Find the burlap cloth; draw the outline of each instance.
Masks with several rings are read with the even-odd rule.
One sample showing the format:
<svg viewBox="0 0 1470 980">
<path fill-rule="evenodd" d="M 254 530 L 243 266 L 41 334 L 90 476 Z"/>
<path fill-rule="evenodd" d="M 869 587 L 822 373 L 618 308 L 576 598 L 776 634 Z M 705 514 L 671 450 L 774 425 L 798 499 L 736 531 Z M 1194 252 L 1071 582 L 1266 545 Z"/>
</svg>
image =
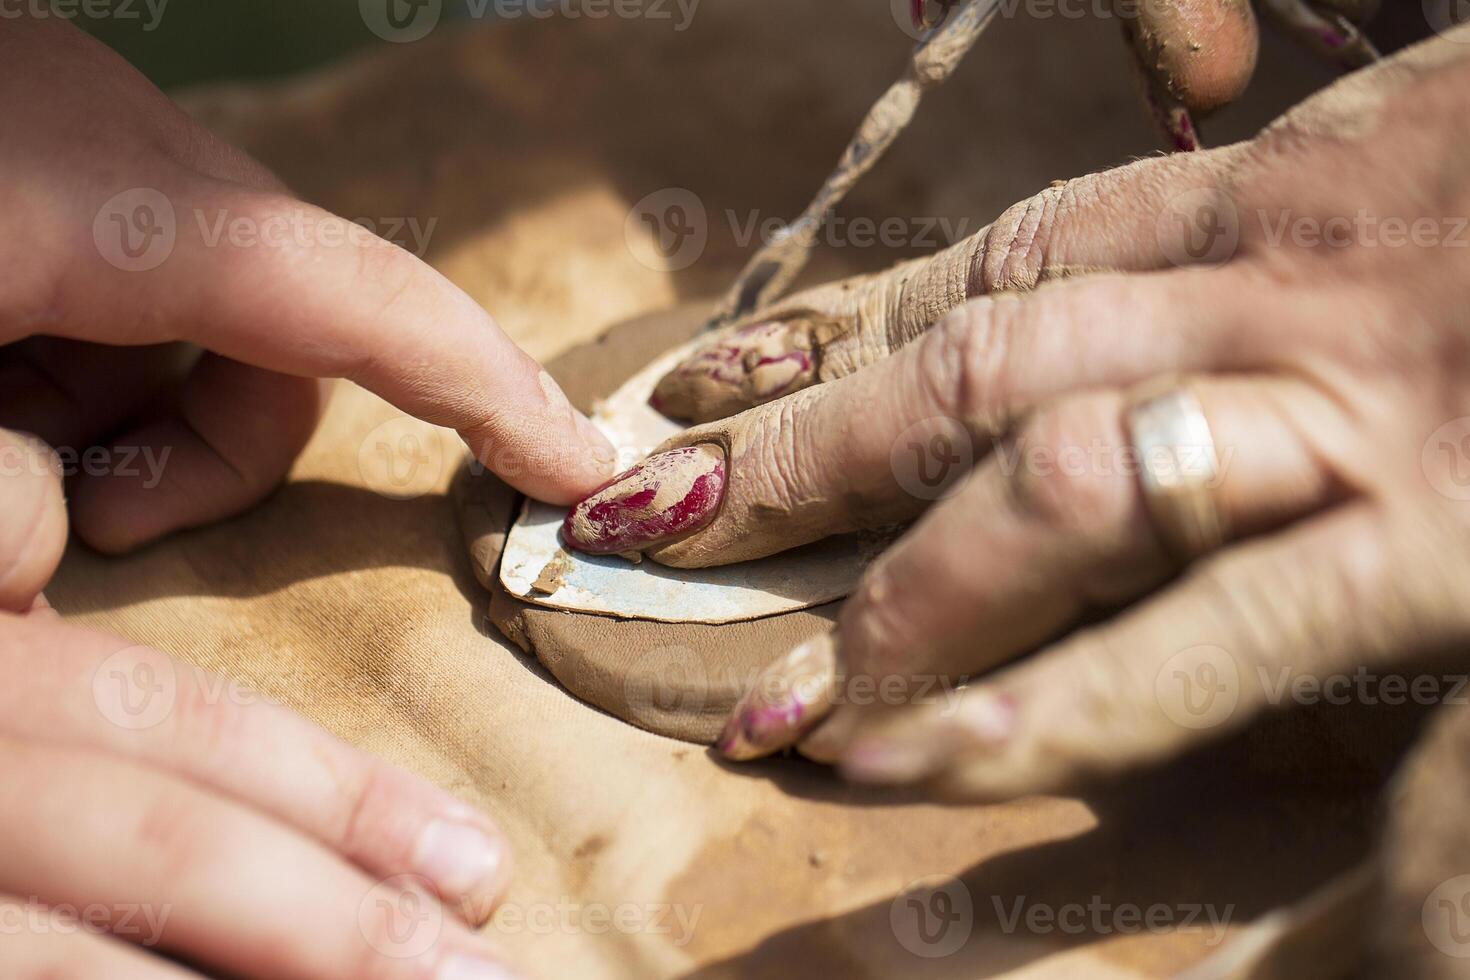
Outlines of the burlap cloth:
<svg viewBox="0 0 1470 980">
<path fill-rule="evenodd" d="M 492 814 L 511 836 L 521 869 L 508 903 L 526 916 L 489 927 L 544 975 L 575 978 L 685 976 L 1161 976 L 1211 952 L 1209 929 L 1126 930 L 1007 927 L 1015 905 L 1123 904 L 1212 905 L 1238 925 L 1300 896 L 1363 853 L 1371 792 L 1293 788 L 1208 756 L 1138 780 L 1093 801 L 1043 799 L 984 809 L 880 801 L 834 782 L 824 770 L 791 760 L 727 769 L 699 748 L 641 731 L 581 703 L 485 624 L 486 596 L 474 579 L 445 489 L 460 459 L 455 440 L 344 384 L 285 487 L 251 514 L 111 562 L 74 546 L 47 595 L 72 620 L 118 632 L 245 681 L 356 744 L 427 776 Z M 185 104 L 203 120 L 265 161 L 306 197 L 349 217 L 437 219 L 426 257 L 486 305 L 530 352 L 546 359 L 623 318 L 723 289 L 744 254 L 735 223 L 796 214 L 873 96 L 894 76 L 908 44 L 881 0 L 839 6 L 751 0 L 700 7 L 686 32 L 657 19 L 521 19 L 481 29 L 448 30 L 288 84 L 190 93 Z M 1061 17 L 1003 19 L 844 213 L 981 220 L 1052 180 L 1151 152 L 1153 138 L 1130 90 L 1114 26 Z M 708 214 L 709 242 L 698 262 L 674 274 L 639 264 L 624 223 L 633 202 L 669 186 L 692 189 Z M 974 905 L 967 943 L 950 956 L 916 937 L 913 909 L 892 900 L 913 878 L 958 874 Z M 1292 65 L 1295 53 L 1268 46 L 1265 70 L 1280 79 L 1214 128 L 1215 139 L 1247 133 L 1322 79 Z M 944 243 L 919 241 L 908 250 L 877 246 L 824 248 L 813 276 L 869 269 Z M 579 913 L 625 908 L 620 927 Z"/>
</svg>

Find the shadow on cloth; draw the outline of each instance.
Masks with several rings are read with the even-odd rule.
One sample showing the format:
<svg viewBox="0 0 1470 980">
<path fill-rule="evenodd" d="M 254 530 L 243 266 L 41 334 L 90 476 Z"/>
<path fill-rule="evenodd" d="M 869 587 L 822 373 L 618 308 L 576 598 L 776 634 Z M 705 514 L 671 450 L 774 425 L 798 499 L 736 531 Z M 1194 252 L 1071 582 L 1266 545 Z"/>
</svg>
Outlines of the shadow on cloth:
<svg viewBox="0 0 1470 980">
<path fill-rule="evenodd" d="M 95 587 L 68 587 L 66 612 L 79 614 L 114 609 L 165 596 L 256 597 L 283 590 L 297 583 L 321 577 L 385 567 L 412 567 L 447 573 L 484 618 L 485 596 L 470 570 L 448 496 L 438 492 L 411 499 L 393 499 L 364 488 L 317 480 L 285 483 L 257 507 L 228 520 L 168 537 L 120 560 L 103 556 L 72 539 L 67 556 L 68 584 L 84 582 Z M 166 561 L 172 568 L 160 575 Z"/>
<path fill-rule="evenodd" d="M 1117 960 L 1120 975 L 1138 976 L 1141 935 L 1168 934 L 1162 945 L 1175 947 L 1173 958 L 1157 950 L 1159 968 L 1178 967 L 1178 955 L 1206 956 L 1224 944 L 1223 927 L 1243 925 L 1310 892 L 1337 871 L 1353 866 L 1370 847 L 1378 794 L 1349 786 L 1288 788 L 1269 776 L 1242 769 L 1228 750 L 1216 750 L 1128 780 L 1088 799 L 1097 825 L 1075 836 L 1005 851 L 954 878 L 939 876 L 843 915 L 803 923 L 770 935 L 756 946 L 686 975 L 686 980 L 821 975 L 855 977 L 973 978 L 1000 975 L 1045 956 L 1095 943 L 1094 956 Z M 678 898 L 694 898 L 698 886 L 690 884 Z M 1005 805 L 1012 816 L 1027 800 Z"/>
</svg>

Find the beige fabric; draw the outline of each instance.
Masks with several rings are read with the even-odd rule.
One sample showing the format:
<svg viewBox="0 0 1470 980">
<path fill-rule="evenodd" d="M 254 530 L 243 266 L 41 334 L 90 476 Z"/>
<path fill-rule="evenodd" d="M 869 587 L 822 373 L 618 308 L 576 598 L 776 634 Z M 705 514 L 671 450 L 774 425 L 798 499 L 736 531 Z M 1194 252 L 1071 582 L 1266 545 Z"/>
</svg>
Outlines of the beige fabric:
<svg viewBox="0 0 1470 980">
<path fill-rule="evenodd" d="M 637 730 L 578 701 L 485 624 L 486 600 L 470 569 L 445 489 L 460 456 L 453 439 L 344 384 L 287 486 L 255 512 L 112 562 L 74 547 L 47 595 L 70 619 L 124 634 L 242 679 L 353 742 L 431 778 L 492 814 L 508 830 L 520 860 L 511 908 L 556 919 L 551 930 L 503 927 L 504 940 L 547 977 L 770 976 L 1162 976 L 1208 952 L 1208 931 L 1126 935 L 1005 930 L 993 904 L 1216 903 L 1239 922 L 1299 896 L 1362 853 L 1371 798 L 1353 791 L 1310 793 L 1248 782 L 1224 756 L 1144 779 L 1100 803 L 1042 799 L 986 809 L 878 802 L 797 761 L 727 769 L 693 746 Z M 874 95 L 892 78 L 909 45 L 882 1 L 829 5 L 747 0 L 700 7 L 688 32 L 643 20 L 529 20 L 392 47 L 321 76 L 276 86 L 199 92 L 186 101 L 201 118 L 263 159 L 305 196 L 350 217 L 438 217 L 427 258 L 488 306 L 534 355 L 550 356 L 632 314 L 723 289 L 744 255 L 725 215 L 790 216 L 804 203 Z M 1133 101 L 1113 25 L 1058 19 L 1002 19 L 844 212 L 984 219 L 1045 183 L 1153 150 L 1148 123 Z M 629 206 L 663 187 L 696 191 L 711 220 L 703 258 L 675 275 L 639 265 L 624 239 Z M 976 912 L 972 938 L 956 955 L 921 959 L 903 947 L 905 905 L 892 900 L 912 878 L 962 873 Z M 559 906 L 672 904 L 697 926 L 681 946 L 679 925 L 663 916 L 635 934 L 584 930 Z M 1223 119 L 1213 139 L 1251 130 L 1316 80 L 1297 70 L 1281 88 Z M 813 278 L 885 266 L 902 249 L 822 248 Z M 384 492 L 424 491 L 401 501 Z"/>
</svg>

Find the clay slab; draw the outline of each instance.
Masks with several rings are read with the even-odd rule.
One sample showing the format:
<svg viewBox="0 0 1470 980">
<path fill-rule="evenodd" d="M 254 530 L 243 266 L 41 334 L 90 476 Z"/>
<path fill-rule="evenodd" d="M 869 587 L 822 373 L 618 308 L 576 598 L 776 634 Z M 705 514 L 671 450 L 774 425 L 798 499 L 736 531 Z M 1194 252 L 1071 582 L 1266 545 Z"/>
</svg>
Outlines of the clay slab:
<svg viewBox="0 0 1470 980">
<path fill-rule="evenodd" d="M 558 534 L 568 509 L 528 500 L 506 539 L 499 579 L 511 595 L 539 605 L 572 611 L 666 622 L 722 623 L 749 620 L 820 605 L 850 594 L 867 566 L 890 540 L 885 535 L 861 534 L 836 537 L 761 560 L 708 569 L 673 569 L 646 560 L 636 564 L 617 556 L 589 556 L 563 548 Z M 620 465 L 628 467 L 683 428 L 646 404 L 658 380 L 694 350 L 698 338 L 658 357 L 597 407 L 592 418 L 618 449 Z"/>
</svg>

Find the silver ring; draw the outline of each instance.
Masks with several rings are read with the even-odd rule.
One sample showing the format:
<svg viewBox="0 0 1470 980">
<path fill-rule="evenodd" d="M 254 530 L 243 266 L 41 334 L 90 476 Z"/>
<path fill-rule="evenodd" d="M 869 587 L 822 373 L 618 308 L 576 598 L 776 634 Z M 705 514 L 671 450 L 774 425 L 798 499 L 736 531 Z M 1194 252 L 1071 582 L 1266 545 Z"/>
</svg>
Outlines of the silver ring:
<svg viewBox="0 0 1470 980">
<path fill-rule="evenodd" d="M 1228 532 L 1213 495 L 1221 469 L 1215 441 L 1198 397 L 1186 381 L 1176 377 L 1144 384 L 1131 395 L 1126 424 L 1137 457 L 1140 485 L 1156 530 L 1174 556 L 1186 562 L 1222 547 Z"/>
</svg>

